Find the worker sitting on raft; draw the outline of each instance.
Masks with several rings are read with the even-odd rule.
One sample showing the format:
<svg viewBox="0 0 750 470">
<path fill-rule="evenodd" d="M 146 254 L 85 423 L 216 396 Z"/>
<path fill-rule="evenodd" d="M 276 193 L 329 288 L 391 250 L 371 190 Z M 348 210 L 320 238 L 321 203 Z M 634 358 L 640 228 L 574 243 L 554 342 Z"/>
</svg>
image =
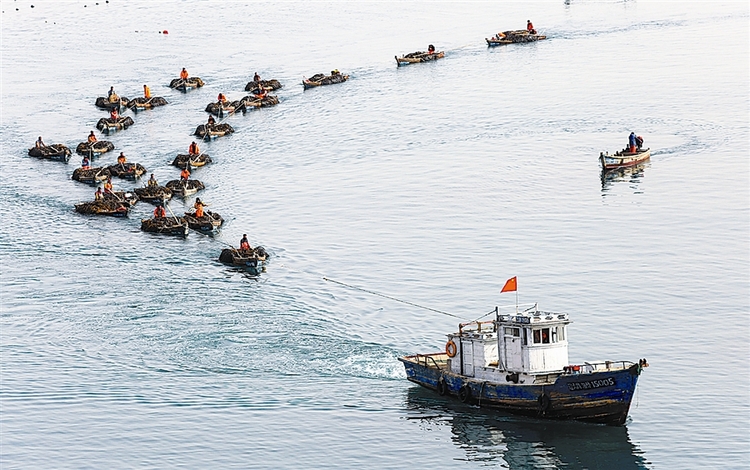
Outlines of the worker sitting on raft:
<svg viewBox="0 0 750 470">
<path fill-rule="evenodd" d="M 117 109 L 115 108 L 113 108 L 110 112 L 110 120 L 114 123 L 116 123 L 119 119 L 119 113 Z"/>
<path fill-rule="evenodd" d="M 41 136 L 40 135 L 35 143 L 35 147 L 39 149 L 46 148 L 47 146 L 43 141 Z"/>
<path fill-rule="evenodd" d="M 198 218 L 202 218 L 204 215 L 204 209 L 203 209 L 206 205 L 199 199 L 201 198 L 197 198 L 194 204 L 195 212 L 195 217 Z"/>
<path fill-rule="evenodd" d="M 153 173 L 152 173 L 147 183 L 147 186 L 150 187 L 159 187 L 158 182 L 155 177 Z"/>
<path fill-rule="evenodd" d="M 247 238 L 247 234 L 243 234 L 243 236 L 240 242 L 240 246 L 239 250 L 243 252 L 248 252 L 252 251 L 252 249 L 249 243 Z"/>
<path fill-rule="evenodd" d="M 187 69 L 183 67 L 180 73 L 180 77 L 182 80 L 186 80 L 188 77 L 188 72 L 185 70 Z"/>
<path fill-rule="evenodd" d="M 183 169 L 180 174 L 181 181 L 185 183 L 188 181 L 191 174 L 188 168 L 187 167 Z"/>
<path fill-rule="evenodd" d="M 146 99 L 150 99 L 151 97 L 150 88 L 146 85 L 144 83 L 143 87 L 144 91 L 144 96 Z"/>
<path fill-rule="evenodd" d="M 93 130 L 92 130 L 89 135 L 87 139 L 89 143 L 93 143 L 97 142 L 97 139 L 95 135 Z"/>
<path fill-rule="evenodd" d="M 188 152 L 190 156 L 191 155 L 198 155 L 200 154 L 200 150 L 199 147 L 195 141 L 194 141 L 190 144 Z"/>
<path fill-rule="evenodd" d="M 157 205 L 153 212 L 154 218 L 166 218 L 166 211 L 162 204 L 158 204 L 160 205 Z"/>
<path fill-rule="evenodd" d="M 430 44 L 428 47 L 427 53 L 429 54 L 433 54 L 435 53 L 435 49 L 434 45 Z"/>
<path fill-rule="evenodd" d="M 537 35 L 537 31 L 535 30 L 533 25 L 530 20 L 527 20 L 527 30 L 529 34 Z"/>
</svg>

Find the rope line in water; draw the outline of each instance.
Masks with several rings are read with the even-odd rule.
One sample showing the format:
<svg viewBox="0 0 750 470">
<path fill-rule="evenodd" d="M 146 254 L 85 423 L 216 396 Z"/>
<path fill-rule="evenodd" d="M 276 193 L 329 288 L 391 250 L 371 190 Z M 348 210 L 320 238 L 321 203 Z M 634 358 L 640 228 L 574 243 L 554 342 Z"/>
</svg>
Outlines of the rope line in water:
<svg viewBox="0 0 750 470">
<path fill-rule="evenodd" d="M 385 298 L 409 305 L 419 308 L 431 311 L 452 317 L 462 319 L 462 318 L 458 316 L 453 314 L 428 307 L 423 306 L 407 301 L 399 299 L 386 295 L 348 284 L 325 277 L 322 278 L 326 281 L 331 282 L 353 289 L 361 291 Z"/>
</svg>

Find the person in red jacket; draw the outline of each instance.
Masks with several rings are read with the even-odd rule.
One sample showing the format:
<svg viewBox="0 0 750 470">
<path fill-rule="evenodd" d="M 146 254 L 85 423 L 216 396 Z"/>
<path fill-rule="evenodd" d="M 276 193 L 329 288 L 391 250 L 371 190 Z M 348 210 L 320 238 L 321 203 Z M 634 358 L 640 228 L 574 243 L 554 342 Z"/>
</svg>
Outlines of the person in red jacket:
<svg viewBox="0 0 750 470">
<path fill-rule="evenodd" d="M 161 205 L 157 205 L 153 212 L 154 216 L 154 218 L 166 218 L 166 212 L 165 208 Z"/>
</svg>

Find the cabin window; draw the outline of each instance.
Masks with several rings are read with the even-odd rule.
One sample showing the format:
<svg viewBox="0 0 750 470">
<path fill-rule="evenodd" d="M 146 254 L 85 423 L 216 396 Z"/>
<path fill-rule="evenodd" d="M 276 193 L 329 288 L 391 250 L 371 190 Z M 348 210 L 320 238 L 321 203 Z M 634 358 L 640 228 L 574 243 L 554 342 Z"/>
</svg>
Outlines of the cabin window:
<svg viewBox="0 0 750 470">
<path fill-rule="evenodd" d="M 558 341 L 558 327 L 553 327 L 555 328 L 551 328 L 551 332 L 552 338 L 551 336 L 552 343 L 557 343 Z"/>
<path fill-rule="evenodd" d="M 559 328 L 558 326 L 559 341 L 564 341 L 565 339 L 565 328 L 564 326 L 560 326 Z"/>
<path fill-rule="evenodd" d="M 541 343 L 541 331 L 537 329 L 534 329 L 533 332 L 533 342 L 534 344 L 538 344 Z"/>
<path fill-rule="evenodd" d="M 504 331 L 506 336 L 520 337 L 520 329 L 518 328 L 514 328 L 506 327 Z"/>
<path fill-rule="evenodd" d="M 528 330 L 529 329 L 525 328 L 523 330 L 523 345 L 527 345 L 528 343 Z"/>
<path fill-rule="evenodd" d="M 549 328 L 545 328 L 541 330 L 542 339 L 542 343 L 545 344 L 549 344 L 550 342 L 550 330 Z"/>
</svg>

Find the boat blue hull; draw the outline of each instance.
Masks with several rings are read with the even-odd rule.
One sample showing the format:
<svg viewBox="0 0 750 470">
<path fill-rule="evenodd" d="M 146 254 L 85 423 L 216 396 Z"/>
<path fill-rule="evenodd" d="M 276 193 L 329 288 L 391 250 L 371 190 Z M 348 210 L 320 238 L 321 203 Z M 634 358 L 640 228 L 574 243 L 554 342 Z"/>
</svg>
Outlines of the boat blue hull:
<svg viewBox="0 0 750 470">
<path fill-rule="evenodd" d="M 568 374 L 559 376 L 555 382 L 550 384 L 517 384 L 510 382 L 504 384 L 484 381 L 456 374 L 428 363 L 424 356 L 410 356 L 398 359 L 404 364 L 408 380 L 444 395 L 458 396 L 461 401 L 486 407 L 504 410 L 512 413 L 550 419 L 577 420 L 612 425 L 621 425 L 625 423 L 641 368 L 637 363 L 628 368 L 610 371 L 600 371 L 584 374 Z"/>
</svg>

